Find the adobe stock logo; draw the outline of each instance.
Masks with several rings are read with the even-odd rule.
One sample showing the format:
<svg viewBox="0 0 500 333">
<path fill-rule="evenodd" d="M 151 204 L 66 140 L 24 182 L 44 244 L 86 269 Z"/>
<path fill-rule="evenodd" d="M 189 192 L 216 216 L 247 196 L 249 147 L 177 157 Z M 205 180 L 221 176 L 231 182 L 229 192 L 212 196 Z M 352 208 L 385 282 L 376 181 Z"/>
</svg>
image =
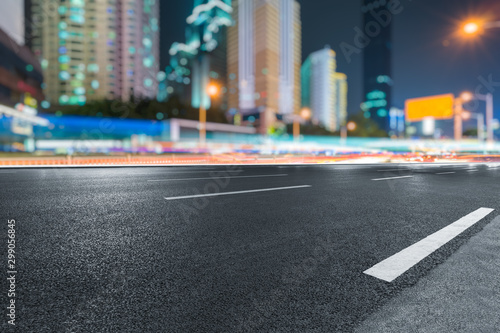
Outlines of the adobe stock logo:
<svg viewBox="0 0 500 333">
<path fill-rule="evenodd" d="M 369 12 L 374 19 L 365 23 L 364 30 L 357 26 L 354 28 L 355 34 L 352 44 L 343 41 L 340 45 L 341 50 L 348 63 L 352 63 L 352 56 L 355 54 L 360 54 L 363 49 L 370 45 L 372 39 L 380 35 L 383 29 L 390 25 L 394 16 L 403 13 L 404 8 L 400 0 L 378 0 L 378 6 L 383 9 L 372 8 L 373 4 L 371 4 L 367 12 Z"/>
</svg>

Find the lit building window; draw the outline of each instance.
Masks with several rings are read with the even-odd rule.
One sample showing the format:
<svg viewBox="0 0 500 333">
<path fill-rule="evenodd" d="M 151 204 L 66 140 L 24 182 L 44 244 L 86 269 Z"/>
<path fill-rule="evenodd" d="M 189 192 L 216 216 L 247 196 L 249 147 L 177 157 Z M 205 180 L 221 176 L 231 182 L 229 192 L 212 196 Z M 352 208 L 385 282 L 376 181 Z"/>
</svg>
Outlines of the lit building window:
<svg viewBox="0 0 500 333">
<path fill-rule="evenodd" d="M 61 95 L 59 99 L 59 104 L 63 105 L 68 103 L 69 101 L 69 97 L 66 95 Z"/>
<path fill-rule="evenodd" d="M 150 48 L 152 46 L 152 42 L 151 39 L 147 38 L 144 38 L 143 40 L 143 44 L 146 48 Z"/>
<path fill-rule="evenodd" d="M 92 72 L 96 73 L 99 72 L 99 68 L 98 64 L 89 64 L 87 67 L 88 72 Z"/>
<path fill-rule="evenodd" d="M 85 1 L 83 0 L 70 0 L 70 4 L 74 6 L 81 7 L 85 6 Z"/>
<path fill-rule="evenodd" d="M 151 56 L 147 58 L 143 61 L 145 67 L 149 68 L 153 66 L 154 62 L 154 60 L 155 60 L 153 56 Z"/>
<path fill-rule="evenodd" d="M 387 110 L 383 109 L 379 109 L 377 112 L 377 116 L 383 118 L 383 117 L 387 117 L 388 113 Z"/>
<path fill-rule="evenodd" d="M 166 73 L 162 71 L 158 73 L 157 76 L 157 80 L 160 81 L 164 81 L 166 78 Z"/>
<path fill-rule="evenodd" d="M 79 24 L 83 24 L 85 23 L 85 19 L 83 15 L 70 15 L 69 19 L 73 22 Z"/>
<path fill-rule="evenodd" d="M 63 56 L 60 56 L 58 60 L 59 60 L 59 63 L 69 63 L 70 59 L 69 56 L 65 55 L 61 55 Z"/>
<path fill-rule="evenodd" d="M 70 78 L 70 74 L 68 72 L 64 71 L 63 71 L 59 73 L 59 78 L 64 81 L 69 80 Z"/>
</svg>

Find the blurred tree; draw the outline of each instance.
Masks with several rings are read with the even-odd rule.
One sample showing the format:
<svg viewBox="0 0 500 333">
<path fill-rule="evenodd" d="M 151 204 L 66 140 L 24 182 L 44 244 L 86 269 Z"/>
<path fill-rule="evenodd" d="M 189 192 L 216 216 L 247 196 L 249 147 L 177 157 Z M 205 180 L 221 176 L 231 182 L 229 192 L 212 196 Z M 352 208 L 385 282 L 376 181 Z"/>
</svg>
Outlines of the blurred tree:
<svg viewBox="0 0 500 333">
<path fill-rule="evenodd" d="M 464 137 L 477 137 L 478 135 L 478 130 L 476 129 L 468 129 L 464 131 L 463 134 Z"/>
<path fill-rule="evenodd" d="M 353 137 L 371 137 L 380 138 L 389 137 L 388 133 L 384 130 L 380 128 L 376 122 L 371 119 L 365 117 L 363 110 L 358 113 L 348 117 L 348 122 L 354 122 L 356 125 L 356 129 L 353 131 L 349 131 L 348 136 Z"/>
<path fill-rule="evenodd" d="M 355 137 L 380 137 L 378 138 L 388 137 L 388 133 L 380 128 L 373 120 L 364 117 L 364 112 L 361 112 L 354 115 L 348 116 L 348 122 L 352 122 L 356 123 L 356 129 L 353 131 L 349 131 L 348 136 Z M 320 125 L 308 124 L 304 124 L 306 125 L 301 125 L 300 130 L 301 135 L 333 136 L 339 136 L 341 135 L 340 131 L 332 132 Z M 288 123 L 287 128 L 287 133 L 292 135 L 293 131 L 293 125 Z"/>
<path fill-rule="evenodd" d="M 282 123 L 277 123 L 272 126 L 272 127 L 268 129 L 268 135 L 272 137 L 279 137 L 283 135 L 287 134 L 288 130 L 288 126 Z"/>
<path fill-rule="evenodd" d="M 310 124 L 301 124 L 300 127 L 300 133 L 301 135 L 322 136 L 338 136 L 339 134 L 340 133 L 331 132 L 322 126 L 318 125 Z M 287 131 L 286 131 L 289 135 L 293 134 L 293 124 L 287 124 Z"/>
<path fill-rule="evenodd" d="M 199 110 L 183 104 L 178 97 L 174 95 L 167 102 L 159 102 L 156 100 L 131 100 L 126 102 L 118 100 L 107 100 L 91 101 L 82 106 L 76 105 L 53 106 L 49 111 L 55 114 L 58 110 L 64 115 L 73 115 L 97 117 L 106 117 L 132 119 L 164 120 L 172 118 L 176 118 L 192 120 L 199 120 Z M 212 108 L 207 111 L 207 121 L 219 123 L 228 123 L 224 112 L 218 109 Z"/>
</svg>

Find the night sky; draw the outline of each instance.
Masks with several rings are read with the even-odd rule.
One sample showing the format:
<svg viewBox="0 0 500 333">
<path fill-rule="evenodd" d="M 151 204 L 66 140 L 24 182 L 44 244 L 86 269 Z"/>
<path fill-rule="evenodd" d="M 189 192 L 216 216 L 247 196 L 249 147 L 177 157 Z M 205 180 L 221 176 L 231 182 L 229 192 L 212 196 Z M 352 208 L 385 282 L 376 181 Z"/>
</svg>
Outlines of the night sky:
<svg viewBox="0 0 500 333">
<path fill-rule="evenodd" d="M 394 55 L 393 53 L 394 105 L 403 109 L 405 99 L 430 95 L 449 93 L 458 94 L 465 90 L 474 91 L 481 83 L 477 77 L 492 75 L 492 80 L 499 83 L 495 92 L 496 106 L 496 117 L 500 117 L 500 29 L 488 31 L 484 36 L 467 41 L 455 35 L 456 28 L 464 17 L 486 17 L 491 21 L 500 20 L 500 4 L 498 0 L 400 0 L 404 9 L 401 14 L 394 17 L 393 36 Z M 347 74 L 349 82 L 349 113 L 358 113 L 362 97 L 362 55 L 353 55 L 352 60 L 349 64 L 338 46 L 343 42 L 352 44 L 355 33 L 353 29 L 357 26 L 361 27 L 361 0 L 299 0 L 302 6 L 303 46 L 303 61 L 311 53 L 329 45 L 337 52 L 338 70 Z M 192 10 L 193 0 L 161 0 L 161 54 L 162 68 L 169 62 L 168 50 L 173 41 L 184 41 L 185 20 Z M 479 110 L 484 110 L 484 104 L 479 104 Z"/>
</svg>

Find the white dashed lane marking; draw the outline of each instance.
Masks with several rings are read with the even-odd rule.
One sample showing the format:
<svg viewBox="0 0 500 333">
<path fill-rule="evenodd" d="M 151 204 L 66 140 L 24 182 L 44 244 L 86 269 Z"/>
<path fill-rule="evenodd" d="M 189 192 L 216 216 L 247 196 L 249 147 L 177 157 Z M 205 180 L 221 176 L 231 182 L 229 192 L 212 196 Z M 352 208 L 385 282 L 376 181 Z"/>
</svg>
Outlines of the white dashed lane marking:
<svg viewBox="0 0 500 333">
<path fill-rule="evenodd" d="M 310 185 L 302 185 L 300 186 L 295 186 L 275 188 L 261 189 L 254 190 L 238 191 L 230 192 L 212 193 L 208 194 L 194 195 L 174 197 L 166 197 L 165 199 L 169 201 L 174 200 L 188 199 L 204 197 L 225 196 L 229 195 L 233 195 L 264 192 L 277 191 L 285 190 L 300 189 L 313 187 Z"/>
<path fill-rule="evenodd" d="M 393 281 L 411 268 L 460 234 L 474 225 L 494 211 L 494 209 L 488 208 L 480 208 L 455 222 L 429 236 L 381 262 L 364 272 L 366 274 L 388 282 Z"/>
</svg>

